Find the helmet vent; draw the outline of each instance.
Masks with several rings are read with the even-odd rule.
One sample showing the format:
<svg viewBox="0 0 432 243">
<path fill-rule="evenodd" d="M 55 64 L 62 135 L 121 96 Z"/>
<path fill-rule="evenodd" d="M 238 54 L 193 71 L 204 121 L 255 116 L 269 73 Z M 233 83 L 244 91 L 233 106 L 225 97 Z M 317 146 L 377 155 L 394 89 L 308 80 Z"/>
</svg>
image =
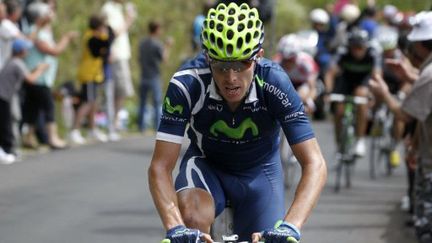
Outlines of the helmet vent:
<svg viewBox="0 0 432 243">
<path fill-rule="evenodd" d="M 227 48 L 227 54 L 230 56 L 232 56 L 233 52 L 233 45 L 232 44 L 228 44 L 226 50 Z"/>
<path fill-rule="evenodd" d="M 234 15 L 236 11 L 235 10 L 234 8 L 230 8 L 228 11 L 229 16 L 230 15 Z"/>
<path fill-rule="evenodd" d="M 223 42 L 222 38 L 218 37 L 220 38 L 217 38 L 217 45 L 219 49 L 223 49 Z"/>
<path fill-rule="evenodd" d="M 219 14 L 217 17 L 218 20 L 223 21 L 225 18 L 226 17 L 222 14 Z"/>
<path fill-rule="evenodd" d="M 208 32 L 207 31 L 203 31 L 202 34 L 202 36 L 204 40 L 208 40 Z"/>
<path fill-rule="evenodd" d="M 259 33 L 260 32 L 256 31 L 255 30 L 253 38 L 255 39 L 259 37 Z"/>
<path fill-rule="evenodd" d="M 216 41 L 214 33 L 210 33 L 210 42 L 213 44 L 215 44 Z"/>
<path fill-rule="evenodd" d="M 227 23 L 230 27 L 231 26 L 233 25 L 235 21 L 233 17 L 229 17 L 227 21 Z"/>
<path fill-rule="evenodd" d="M 255 22 L 256 28 L 260 28 L 261 26 L 261 21 L 258 20 Z"/>
<path fill-rule="evenodd" d="M 232 30 L 228 30 L 226 36 L 227 34 L 227 39 L 230 40 L 232 40 L 234 35 L 234 32 Z"/>
<path fill-rule="evenodd" d="M 251 20 L 249 20 L 247 24 L 247 26 L 249 29 L 253 28 L 253 21 Z"/>
<path fill-rule="evenodd" d="M 219 23 L 216 25 L 216 29 L 218 32 L 222 32 L 223 30 L 223 25 Z"/>
<path fill-rule="evenodd" d="M 248 44 L 250 43 L 251 39 L 251 34 L 249 33 L 247 33 L 245 37 L 245 43 Z"/>
<path fill-rule="evenodd" d="M 251 49 L 249 48 L 247 48 L 243 53 L 243 55 L 246 55 L 250 53 Z"/>
<path fill-rule="evenodd" d="M 240 21 L 246 18 L 247 17 L 243 14 L 240 14 L 238 18 L 239 22 Z"/>
<path fill-rule="evenodd" d="M 243 39 L 242 38 L 238 38 L 237 43 L 236 45 L 238 49 L 241 49 L 243 45 Z"/>
<path fill-rule="evenodd" d="M 237 28 L 238 32 L 240 32 L 244 30 L 245 26 L 244 24 L 239 24 Z"/>
<path fill-rule="evenodd" d="M 218 55 L 214 49 L 209 49 L 209 50 L 212 56 L 213 55 L 214 56 L 218 56 Z"/>
<path fill-rule="evenodd" d="M 209 28 L 212 29 L 214 28 L 215 24 L 214 20 L 210 20 L 209 24 Z"/>
</svg>

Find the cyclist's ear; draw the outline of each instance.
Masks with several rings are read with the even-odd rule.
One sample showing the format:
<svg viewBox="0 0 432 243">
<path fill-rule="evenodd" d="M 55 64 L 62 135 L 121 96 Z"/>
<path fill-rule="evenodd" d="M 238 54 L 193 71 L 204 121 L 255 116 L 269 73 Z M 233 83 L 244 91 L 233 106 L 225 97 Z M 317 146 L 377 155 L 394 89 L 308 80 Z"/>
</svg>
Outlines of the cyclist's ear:
<svg viewBox="0 0 432 243">
<path fill-rule="evenodd" d="M 257 58 L 258 60 L 263 57 L 264 57 L 264 50 L 262 47 L 257 53 Z"/>
</svg>

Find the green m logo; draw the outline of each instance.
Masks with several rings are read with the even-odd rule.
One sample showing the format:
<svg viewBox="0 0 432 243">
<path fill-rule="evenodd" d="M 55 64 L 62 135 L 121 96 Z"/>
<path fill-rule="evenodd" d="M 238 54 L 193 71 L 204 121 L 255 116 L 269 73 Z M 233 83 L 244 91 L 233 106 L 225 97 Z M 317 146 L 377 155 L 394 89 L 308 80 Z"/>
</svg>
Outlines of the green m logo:
<svg viewBox="0 0 432 243">
<path fill-rule="evenodd" d="M 183 112 L 183 106 L 179 105 L 177 105 L 173 107 L 170 103 L 170 100 L 167 96 L 164 101 L 164 102 L 163 106 L 166 111 L 171 114 L 175 113 L 173 112 L 178 112 L 180 114 L 184 113 Z"/>
<path fill-rule="evenodd" d="M 222 133 L 226 135 L 228 137 L 232 139 L 242 139 L 244 136 L 245 132 L 249 129 L 251 129 L 253 136 L 257 136 L 259 132 L 257 125 L 253 122 L 251 118 L 247 118 L 236 128 L 232 128 L 228 126 L 226 122 L 222 120 L 219 120 L 213 124 L 210 128 L 210 133 L 217 137 L 218 133 Z"/>
<path fill-rule="evenodd" d="M 255 77 L 259 86 L 262 87 L 263 87 L 264 83 L 264 80 L 262 79 L 257 75 L 255 75 Z"/>
</svg>

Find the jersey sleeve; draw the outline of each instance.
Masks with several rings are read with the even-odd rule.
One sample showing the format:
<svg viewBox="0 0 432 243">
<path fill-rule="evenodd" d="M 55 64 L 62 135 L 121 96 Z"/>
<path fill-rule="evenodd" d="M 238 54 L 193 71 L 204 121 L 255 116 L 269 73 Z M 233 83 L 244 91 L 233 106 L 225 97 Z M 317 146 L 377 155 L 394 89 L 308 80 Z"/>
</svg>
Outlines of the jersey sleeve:
<svg viewBox="0 0 432 243">
<path fill-rule="evenodd" d="M 163 106 L 161 119 L 156 138 L 158 140 L 166 141 L 181 144 L 185 133 L 186 127 L 189 122 L 191 113 L 191 104 L 187 89 L 184 84 L 175 78 L 172 78 L 170 82 L 167 90 L 166 95 L 163 101 Z"/>
<path fill-rule="evenodd" d="M 283 70 L 273 69 L 272 73 L 268 77 L 269 83 L 264 82 L 264 90 L 267 94 L 269 103 L 268 106 L 271 111 L 279 122 L 288 141 L 291 145 L 305 141 L 314 137 L 314 133 L 309 120 L 305 112 L 303 104 L 300 98 L 294 88 L 287 74 Z"/>
</svg>

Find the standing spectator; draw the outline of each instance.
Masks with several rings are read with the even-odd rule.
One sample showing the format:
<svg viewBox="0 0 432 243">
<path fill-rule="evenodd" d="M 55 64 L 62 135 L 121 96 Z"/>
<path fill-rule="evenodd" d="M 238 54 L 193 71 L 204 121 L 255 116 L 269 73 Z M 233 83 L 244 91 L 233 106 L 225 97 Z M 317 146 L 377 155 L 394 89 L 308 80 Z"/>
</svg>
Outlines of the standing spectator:
<svg viewBox="0 0 432 243">
<path fill-rule="evenodd" d="M 67 144 L 57 135 L 57 127 L 54 118 L 54 101 L 51 92 L 51 88 L 54 84 L 56 76 L 58 63 L 56 56 L 60 55 L 67 47 L 72 39 L 77 36 L 77 32 L 68 32 L 62 36 L 58 43 L 55 42 L 52 30 L 51 22 L 54 14 L 52 9 L 48 4 L 37 2 L 30 5 L 29 9 L 35 17 L 35 21 L 34 25 L 30 27 L 30 31 L 39 28 L 34 41 L 34 47 L 31 48 L 25 60 L 28 68 L 31 70 L 44 61 L 49 64 L 49 68 L 32 84 L 25 84 L 26 94 L 24 104 L 24 123 L 28 125 L 28 130 L 23 139 L 23 145 L 34 148 L 38 146 L 34 136 L 35 130 L 35 126 L 41 113 L 44 115 L 48 137 L 48 143 L 52 149 L 58 149 L 64 148 Z"/>
<path fill-rule="evenodd" d="M 12 50 L 12 43 L 15 38 L 22 38 L 24 37 L 18 27 L 17 23 L 21 17 L 22 11 L 21 5 L 17 2 L 12 0 L 4 3 L 5 9 L 5 18 L 1 21 L 0 26 L 0 69 L 11 56 Z"/>
<path fill-rule="evenodd" d="M 421 62 L 419 75 L 415 69 L 408 69 L 400 62 L 394 62 L 396 68 L 395 73 L 402 74 L 404 80 L 415 81 L 411 92 L 401 104 L 392 96 L 384 80 L 378 78 L 370 80 L 371 89 L 375 95 L 383 99 L 393 113 L 400 119 L 406 122 L 417 120 L 419 125 L 420 136 L 417 150 L 418 154 L 416 177 L 416 187 L 415 185 L 416 194 L 414 210 L 415 214 L 415 226 L 417 235 L 420 243 L 428 243 L 432 242 L 432 11 L 417 14 L 414 19 L 415 23 L 413 29 L 408 36 L 408 40 L 412 42 L 413 46 L 412 50 Z"/>
<path fill-rule="evenodd" d="M 160 36 L 162 32 L 160 23 L 155 21 L 151 21 L 148 26 L 149 36 L 141 41 L 139 48 L 139 62 L 141 70 L 140 97 L 140 102 L 138 112 L 138 125 L 141 132 L 145 132 L 146 126 L 144 117 L 147 101 L 147 95 L 149 91 L 152 92 L 153 101 L 153 105 L 155 113 L 154 120 L 154 129 L 157 130 L 160 117 L 161 101 L 162 97 L 161 90 L 160 67 L 161 62 L 167 59 L 172 40 L 167 41 L 164 45 L 160 40 Z"/>
<path fill-rule="evenodd" d="M 359 23 L 359 27 L 367 31 L 369 36 L 373 36 L 378 26 L 377 17 L 377 11 L 375 6 L 367 6 L 362 12 L 362 17 Z"/>
<path fill-rule="evenodd" d="M 23 39 L 15 39 L 12 44 L 12 56 L 5 64 L 3 68 L 0 72 L 0 114 L 2 114 L 2 119 L 0 119 L 0 163 L 5 164 L 10 164 L 16 161 L 16 155 L 13 149 L 14 137 L 12 129 L 12 119 L 11 102 L 13 95 L 17 92 L 21 85 L 23 80 L 30 82 L 34 82 L 47 68 L 48 64 L 40 64 L 30 73 L 22 59 L 27 54 L 27 50 L 32 47 L 32 43 Z"/>
<path fill-rule="evenodd" d="M 107 136 L 95 126 L 95 116 L 97 109 L 97 99 L 99 86 L 104 81 L 103 57 L 108 51 L 110 43 L 109 40 L 109 34 L 107 26 L 105 25 L 103 17 L 96 15 L 92 15 L 89 20 L 89 28 L 85 33 L 83 37 L 83 51 L 81 61 L 78 70 L 78 79 L 81 84 L 81 104 L 76 114 L 74 122 L 73 129 L 70 134 L 70 138 L 73 143 L 80 144 L 84 144 L 85 140 L 82 136 L 79 129 L 84 118 L 88 115 L 88 120 L 90 131 L 89 135 L 93 138 L 104 143 L 108 140 Z"/>
<path fill-rule="evenodd" d="M 124 0 L 109 0 L 102 6 L 102 14 L 106 17 L 108 24 L 113 30 L 116 37 L 113 43 L 112 43 L 110 56 L 111 62 L 112 76 L 114 83 L 114 90 L 108 91 L 109 92 L 114 92 L 115 101 L 114 108 L 115 111 L 113 120 L 114 124 L 118 124 L 118 111 L 123 107 L 125 99 L 134 95 L 134 92 L 132 84 L 129 61 L 131 57 L 131 49 L 128 34 L 129 29 L 136 17 L 136 12 L 133 5 L 129 3 L 126 7 L 126 16 L 124 13 L 124 8 L 123 4 Z"/>
</svg>

